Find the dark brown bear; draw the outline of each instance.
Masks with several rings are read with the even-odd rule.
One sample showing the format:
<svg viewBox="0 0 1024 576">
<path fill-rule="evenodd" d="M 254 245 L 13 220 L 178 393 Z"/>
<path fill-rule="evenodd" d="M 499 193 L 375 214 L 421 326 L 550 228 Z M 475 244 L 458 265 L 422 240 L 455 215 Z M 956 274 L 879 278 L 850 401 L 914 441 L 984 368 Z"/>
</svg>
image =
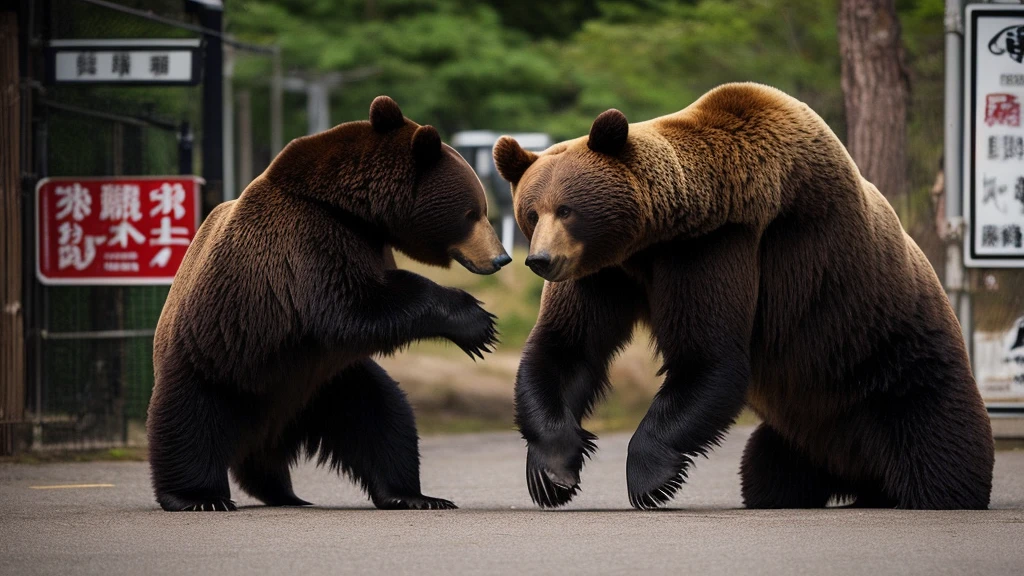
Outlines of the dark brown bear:
<svg viewBox="0 0 1024 576">
<path fill-rule="evenodd" d="M 356 479 L 378 508 L 454 508 L 451 502 L 420 494 L 418 441 L 413 414 L 403 393 L 370 356 L 390 353 L 418 339 L 448 338 L 472 356 L 490 349 L 495 340 L 493 318 L 471 295 L 394 267 L 391 245 L 420 262 L 445 266 L 454 258 L 475 273 L 491 274 L 510 261 L 487 220 L 484 190 L 474 172 L 451 147 L 443 145 L 436 130 L 405 119 L 394 100 L 381 96 L 372 102 L 369 122 L 353 122 L 291 142 L 237 200 L 219 205 L 201 226 L 174 281 L 159 321 L 154 342 L 155 386 L 148 416 L 149 452 L 156 498 L 164 510 L 231 510 L 228 469 L 245 491 L 269 505 L 305 505 L 293 492 L 288 468 L 304 453 Z"/>
<path fill-rule="evenodd" d="M 614 109 L 597 117 L 589 136 L 558 144 L 536 156 L 505 136 L 493 150 L 500 173 L 512 184 L 517 221 L 531 243 L 527 264 L 546 280 L 539 319 L 527 344 L 516 382 L 516 422 L 528 443 L 527 478 L 531 496 L 541 506 L 561 506 L 575 495 L 585 455 L 594 450 L 593 437 L 580 424 L 606 386 L 609 360 L 628 342 L 637 321 L 648 324 L 663 361 L 664 384 L 628 446 L 627 477 L 630 501 L 638 509 L 664 505 L 682 485 L 692 461 L 716 445 L 746 403 L 764 419 L 746 446 L 741 469 L 743 498 L 748 507 L 822 507 L 831 500 L 854 501 L 857 506 L 917 508 L 985 508 L 989 501 L 993 470 L 993 441 L 988 417 L 971 373 L 960 328 L 934 272 L 879 191 L 865 179 L 827 124 L 804 104 L 770 87 L 735 83 L 715 89 L 681 112 L 632 126 Z"/>
</svg>

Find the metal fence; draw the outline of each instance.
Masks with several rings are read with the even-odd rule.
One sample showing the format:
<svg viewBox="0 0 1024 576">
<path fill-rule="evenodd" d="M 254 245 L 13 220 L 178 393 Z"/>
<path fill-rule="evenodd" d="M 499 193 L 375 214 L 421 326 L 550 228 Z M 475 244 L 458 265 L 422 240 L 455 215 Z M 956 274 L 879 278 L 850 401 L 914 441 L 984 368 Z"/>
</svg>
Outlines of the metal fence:
<svg viewBox="0 0 1024 576">
<path fill-rule="evenodd" d="M 29 405 L 32 416 L 32 447 L 83 447 L 132 443 L 142 438 L 146 408 L 152 386 L 152 336 L 168 287 L 66 286 L 45 286 L 32 279 L 35 307 L 31 333 L 34 361 L 29 370 Z M 179 127 L 186 119 L 163 120 L 159 103 L 121 97 L 116 91 L 84 88 L 47 90 L 36 134 L 37 145 L 46 176 L 144 175 L 177 173 L 182 163 L 180 141 Z M 182 98 L 189 99 L 196 88 L 166 88 L 167 92 L 180 92 Z M 25 202 L 31 212 L 35 202 Z"/>
<path fill-rule="evenodd" d="M 20 113 L 20 129 L 31 135 L 31 160 L 22 173 L 20 204 L 24 261 L 22 284 L 24 295 L 27 356 L 22 393 L 10 400 L 24 409 L 14 417 L 0 417 L 0 455 L 16 447 L 78 449 L 143 443 L 145 416 L 153 384 L 152 349 L 154 332 L 169 286 L 49 286 L 41 284 L 33 273 L 35 226 L 35 183 L 44 177 L 194 174 L 192 142 L 202 142 L 202 86 L 144 87 L 49 85 L 43 83 L 41 51 L 32 47 L 56 39 L 148 38 L 195 38 L 197 26 L 181 0 L 155 0 L 148 5 L 159 21 L 118 10 L 117 5 L 132 10 L 133 3 L 116 4 L 78 0 L 50 0 L 46 2 L 23 2 L 29 14 L 23 17 L 31 42 L 22 41 L 22 50 L 28 46 L 29 78 L 23 80 L 23 97 L 33 105 Z M 252 123 L 251 109 L 268 110 L 269 91 L 239 86 L 237 100 L 244 114 L 237 124 L 248 145 L 233 146 L 237 133 L 229 134 L 226 144 L 228 173 L 248 177 L 264 168 L 270 157 L 270 130 L 264 117 Z M 234 197 L 247 182 L 237 182 L 224 189 L 223 197 Z M 235 116 L 229 106 L 225 114 Z"/>
</svg>

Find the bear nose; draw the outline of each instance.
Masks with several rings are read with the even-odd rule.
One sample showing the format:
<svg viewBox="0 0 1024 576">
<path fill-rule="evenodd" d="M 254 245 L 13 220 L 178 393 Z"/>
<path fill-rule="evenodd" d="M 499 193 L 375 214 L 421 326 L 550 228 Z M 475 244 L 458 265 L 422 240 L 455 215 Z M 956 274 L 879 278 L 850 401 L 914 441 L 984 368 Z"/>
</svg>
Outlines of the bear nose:
<svg viewBox="0 0 1024 576">
<path fill-rule="evenodd" d="M 550 255 L 546 252 L 543 252 L 528 256 L 525 261 L 528 267 L 538 275 L 543 277 L 550 267 L 551 261 Z"/>
<path fill-rule="evenodd" d="M 502 254 L 496 257 L 492 261 L 492 263 L 496 269 L 499 269 L 511 262 L 512 258 L 506 253 L 502 253 Z"/>
</svg>

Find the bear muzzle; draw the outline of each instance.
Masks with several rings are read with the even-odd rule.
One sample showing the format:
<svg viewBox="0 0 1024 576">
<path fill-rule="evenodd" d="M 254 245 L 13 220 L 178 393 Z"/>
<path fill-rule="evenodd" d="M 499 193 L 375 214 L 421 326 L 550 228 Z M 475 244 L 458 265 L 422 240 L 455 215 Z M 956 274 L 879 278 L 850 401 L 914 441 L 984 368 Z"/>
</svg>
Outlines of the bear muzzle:
<svg viewBox="0 0 1024 576">
<path fill-rule="evenodd" d="M 562 221 L 548 215 L 542 215 L 539 220 L 531 238 L 530 253 L 526 260 L 526 264 L 534 273 L 548 281 L 555 282 L 561 281 L 571 278 L 576 273 L 583 250 L 583 245 L 572 236 Z"/>
<path fill-rule="evenodd" d="M 508 255 L 486 217 L 481 217 L 473 226 L 470 233 L 466 239 L 452 247 L 449 252 L 452 257 L 470 272 L 483 275 L 493 274 L 512 261 L 512 258 Z"/>
</svg>

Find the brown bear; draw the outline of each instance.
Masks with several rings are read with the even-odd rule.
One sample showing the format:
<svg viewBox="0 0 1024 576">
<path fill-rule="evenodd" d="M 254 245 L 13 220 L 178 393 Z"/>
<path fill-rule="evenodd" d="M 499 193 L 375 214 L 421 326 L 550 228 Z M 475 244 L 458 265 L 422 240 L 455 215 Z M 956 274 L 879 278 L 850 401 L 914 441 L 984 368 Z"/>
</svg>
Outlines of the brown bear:
<svg viewBox="0 0 1024 576">
<path fill-rule="evenodd" d="M 173 282 L 157 326 L 154 345 L 155 384 L 148 417 L 149 453 L 156 499 L 165 510 L 233 510 L 228 481 L 228 469 L 244 491 L 269 505 L 306 505 L 292 491 L 289 468 L 303 453 L 358 481 L 378 508 L 454 508 L 450 501 L 423 496 L 420 491 L 418 441 L 412 410 L 400 388 L 370 356 L 390 353 L 419 339 L 447 338 L 475 357 L 495 344 L 494 318 L 467 292 L 438 285 L 421 276 L 395 268 L 391 246 L 420 262 L 447 267 L 453 258 L 475 273 L 491 274 L 510 261 L 488 221 L 484 189 L 471 167 L 451 148 L 443 144 L 436 129 L 406 120 L 395 101 L 383 96 L 372 101 L 369 122 L 352 122 L 291 142 L 237 200 L 218 205 L 200 227 Z"/>
<path fill-rule="evenodd" d="M 563 505 L 575 495 L 584 458 L 594 450 L 593 436 L 580 425 L 606 387 L 609 360 L 630 340 L 635 323 L 647 323 L 663 363 L 664 382 L 629 445 L 627 465 L 629 500 L 638 509 L 662 506 L 680 489 L 693 459 L 714 447 L 746 403 L 764 420 L 747 443 L 741 468 L 743 502 L 749 507 L 821 507 L 832 501 L 853 501 L 856 506 L 919 508 L 986 508 L 989 502 L 994 458 L 990 423 L 972 375 L 960 328 L 935 273 L 880 192 L 866 180 L 827 124 L 803 103 L 773 88 L 750 83 L 721 85 L 678 113 L 631 125 L 617 109 L 599 115 L 588 136 L 558 144 L 536 155 L 505 136 L 493 148 L 497 168 L 512 185 L 516 219 L 531 244 L 527 264 L 546 280 L 538 321 L 527 342 L 516 380 L 516 422 L 528 444 L 527 477 L 531 498 L 542 507 Z"/>
</svg>

